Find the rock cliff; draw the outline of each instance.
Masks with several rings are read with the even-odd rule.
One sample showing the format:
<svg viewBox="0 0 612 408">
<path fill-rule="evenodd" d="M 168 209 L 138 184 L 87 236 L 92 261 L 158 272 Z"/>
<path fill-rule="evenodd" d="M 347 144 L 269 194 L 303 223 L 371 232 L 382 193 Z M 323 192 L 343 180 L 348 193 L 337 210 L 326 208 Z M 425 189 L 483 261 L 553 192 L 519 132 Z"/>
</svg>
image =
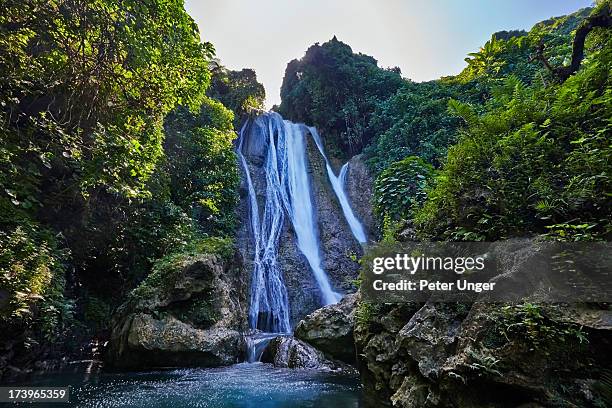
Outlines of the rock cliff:
<svg viewBox="0 0 612 408">
<path fill-rule="evenodd" d="M 373 400 L 391 406 L 408 408 L 435 407 L 525 407 L 598 406 L 603 403 L 596 393 L 596 384 L 605 369 L 612 365 L 611 348 L 612 313 L 606 304 L 562 304 L 549 302 L 539 285 L 529 285 L 526 273 L 537 260 L 529 239 L 500 245 L 499 250 L 504 257 L 505 273 L 494 278 L 499 282 L 521 280 L 525 285 L 513 285 L 530 292 L 517 304 L 486 303 L 481 296 L 474 303 L 415 303 L 389 304 L 359 303 L 355 312 L 355 337 L 359 368 L 367 395 Z"/>
<path fill-rule="evenodd" d="M 368 234 L 370 240 L 375 241 L 379 236 L 378 230 L 372 209 L 373 188 L 374 180 L 366 164 L 363 159 L 363 153 L 350 158 L 348 169 L 345 188 L 355 214 L 362 223 Z"/>
<path fill-rule="evenodd" d="M 328 178 L 324 160 L 317 148 L 311 135 L 306 133 L 307 168 L 318 236 L 320 240 L 323 267 L 334 290 L 343 294 L 356 291 L 353 281 L 358 275 L 358 264 L 354 261 L 362 252 L 362 248 L 353 236 Z M 323 305 L 318 286 L 305 258 L 298 249 L 295 233 L 289 220 L 285 219 L 279 242 L 278 257 L 289 298 L 291 324 L 293 328 L 300 320 Z M 243 151 L 256 193 L 258 203 L 261 212 L 265 203 L 266 179 L 264 165 L 267 146 L 266 138 L 268 129 L 258 128 L 256 122 L 251 122 L 246 125 L 252 127 L 243 133 L 250 135 L 243 142 Z M 253 271 L 252 261 L 254 248 L 249 218 L 248 190 L 243 173 L 238 211 L 240 221 L 237 236 L 238 245 L 245 261 L 245 270 Z M 353 185 L 370 182 L 359 168 L 349 175 Z M 351 203 L 360 208 L 359 215 L 372 212 L 368 201 L 359 204 Z M 353 199 L 364 200 L 367 195 L 353 194 Z"/>
</svg>

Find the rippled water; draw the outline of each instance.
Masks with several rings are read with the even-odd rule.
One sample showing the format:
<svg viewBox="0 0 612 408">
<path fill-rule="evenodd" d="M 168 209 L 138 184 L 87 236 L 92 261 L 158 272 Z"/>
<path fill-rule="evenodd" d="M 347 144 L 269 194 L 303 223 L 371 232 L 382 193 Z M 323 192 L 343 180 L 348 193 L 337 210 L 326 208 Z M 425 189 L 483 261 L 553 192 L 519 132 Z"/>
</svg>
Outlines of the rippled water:
<svg viewBox="0 0 612 408">
<path fill-rule="evenodd" d="M 296 370 L 275 368 L 270 365 L 261 363 L 249 364 L 245 363 L 228 367 L 209 369 L 186 369 L 137 373 L 104 373 L 93 375 L 62 374 L 48 375 L 35 379 L 30 385 L 42 385 L 71 386 L 71 407 L 166 407 L 239 408 L 278 408 L 333 407 L 344 408 L 361 407 L 361 391 L 358 379 L 341 375 L 309 370 Z M 48 404 L 55 407 L 66 405 Z M 45 404 L 35 404 L 39 408 Z"/>
</svg>

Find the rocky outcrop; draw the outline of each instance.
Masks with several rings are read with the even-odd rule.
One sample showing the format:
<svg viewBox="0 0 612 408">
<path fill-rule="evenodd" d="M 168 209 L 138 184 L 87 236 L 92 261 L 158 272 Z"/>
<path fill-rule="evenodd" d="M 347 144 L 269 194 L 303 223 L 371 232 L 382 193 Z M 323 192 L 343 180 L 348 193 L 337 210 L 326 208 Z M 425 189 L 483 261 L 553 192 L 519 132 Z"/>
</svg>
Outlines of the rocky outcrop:
<svg viewBox="0 0 612 408">
<path fill-rule="evenodd" d="M 354 326 L 354 311 L 356 304 L 357 294 L 348 294 L 338 304 L 326 306 L 317 310 L 304 318 L 297 326 L 295 330 L 295 337 L 308 343 L 324 353 L 327 356 L 350 364 L 355 363 L 355 345 L 353 336 Z"/>
<path fill-rule="evenodd" d="M 360 368 L 365 386 L 370 396 L 397 407 L 448 407 L 589 406 L 596 402 L 591 386 L 595 383 L 597 368 L 609 366 L 611 358 L 604 351 L 611 346 L 608 329 L 581 326 L 588 314 L 592 318 L 593 310 L 570 308 L 564 309 L 559 306 L 542 306 L 538 313 L 548 316 L 556 315 L 560 319 L 541 330 L 556 330 L 554 325 L 559 325 L 558 335 L 546 339 L 540 344 L 534 344 L 528 335 L 505 337 L 500 331 L 500 307 L 493 304 L 476 304 L 469 306 L 458 304 L 427 303 L 415 311 L 417 305 L 381 306 L 367 328 L 361 326 L 355 334 L 361 357 Z M 385 325 L 384 319 L 394 321 L 391 326 Z M 611 317 L 600 316 L 600 322 Z"/>
<path fill-rule="evenodd" d="M 139 369 L 166 366 L 219 366 L 232 364 L 242 360 L 245 348 L 242 332 L 246 327 L 246 288 L 239 258 L 225 259 L 217 255 L 201 254 L 177 257 L 160 266 L 135 290 L 130 295 L 129 300 L 120 307 L 114 317 L 111 338 L 106 357 L 107 366 L 118 369 Z"/>
<path fill-rule="evenodd" d="M 185 323 L 170 315 L 157 319 L 149 314 L 139 313 L 129 315 L 114 337 L 118 343 L 113 350 L 112 363 L 113 367 L 126 368 L 160 367 L 175 366 L 198 366 L 211 367 L 228 365 L 238 362 L 244 350 L 243 337 L 238 331 L 226 328 L 198 329 L 189 324 Z"/>
<path fill-rule="evenodd" d="M 261 362 L 270 363 L 279 368 L 306 369 L 312 369 L 332 371 L 340 371 L 353 374 L 357 372 L 355 369 L 343 363 L 329 359 L 320 351 L 308 344 L 298 339 L 288 336 L 279 336 L 270 341 L 262 355 Z"/>
<path fill-rule="evenodd" d="M 534 292 L 521 303 L 504 305 L 485 302 L 480 297 L 475 303 L 421 303 L 383 304 L 361 303 L 357 305 L 355 335 L 359 368 L 367 395 L 381 405 L 410 408 L 423 407 L 520 407 L 595 406 L 599 403 L 595 385 L 603 369 L 612 365 L 612 311 L 597 304 L 563 304 L 547 303 L 538 285 L 529 286 L 525 279 L 525 287 Z M 527 241 L 507 244 L 504 259 L 506 272 L 495 278 L 498 282 L 517 280 L 534 260 Z"/>
</svg>

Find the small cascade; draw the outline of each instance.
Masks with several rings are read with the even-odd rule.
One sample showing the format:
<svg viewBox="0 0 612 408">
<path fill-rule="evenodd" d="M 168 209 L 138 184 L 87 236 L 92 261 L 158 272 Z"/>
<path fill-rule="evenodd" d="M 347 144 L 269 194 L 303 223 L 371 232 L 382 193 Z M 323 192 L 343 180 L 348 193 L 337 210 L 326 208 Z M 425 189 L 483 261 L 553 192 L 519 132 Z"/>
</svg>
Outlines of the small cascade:
<svg viewBox="0 0 612 408">
<path fill-rule="evenodd" d="M 288 179 L 287 183 L 288 201 L 287 210 L 290 216 L 297 238 L 298 247 L 309 263 L 321 291 L 324 305 L 337 303 L 342 296 L 333 291 L 326 274 L 323 269 L 318 234 L 315 224 L 315 219 L 310 191 L 310 185 L 307 172 L 307 163 L 305 145 L 306 126 L 292 123 L 288 121 L 284 121 L 286 129 L 286 157 Z"/>
<path fill-rule="evenodd" d="M 348 162 L 343 165 L 338 176 L 335 175 L 323 148 L 322 142 L 317 130 L 313 127 L 308 127 L 309 130 L 312 135 L 319 150 L 325 161 L 329 179 L 335 193 L 340 203 L 343 213 L 355 239 L 360 243 L 363 244 L 367 243 L 367 237 L 362 225 L 355 215 L 351 207 L 344 188 L 349 163 Z"/>
<path fill-rule="evenodd" d="M 245 336 L 246 348 L 246 362 L 252 363 L 259 362 L 264 351 L 267 346 L 271 340 L 279 335 L 276 333 L 269 333 L 258 332 Z"/>
</svg>

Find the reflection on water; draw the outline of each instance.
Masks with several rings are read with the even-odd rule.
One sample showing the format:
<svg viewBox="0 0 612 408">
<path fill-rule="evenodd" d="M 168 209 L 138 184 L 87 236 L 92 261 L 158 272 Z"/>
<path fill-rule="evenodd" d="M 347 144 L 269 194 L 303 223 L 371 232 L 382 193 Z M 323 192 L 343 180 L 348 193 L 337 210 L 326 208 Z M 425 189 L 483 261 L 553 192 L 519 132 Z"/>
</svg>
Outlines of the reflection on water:
<svg viewBox="0 0 612 408">
<path fill-rule="evenodd" d="M 208 369 L 185 369 L 136 373 L 106 373 L 86 375 L 71 373 L 47 375 L 35 378 L 28 385 L 37 386 L 46 385 L 71 386 L 71 406 L 80 407 L 151 407 L 254 408 L 361 407 L 361 390 L 358 379 L 319 371 L 280 369 L 267 364 L 258 363 L 250 364 L 245 363 L 228 367 Z M 62 404 L 49 404 L 50 407 L 58 407 Z M 46 405 L 37 403 L 38 408 Z"/>
</svg>

